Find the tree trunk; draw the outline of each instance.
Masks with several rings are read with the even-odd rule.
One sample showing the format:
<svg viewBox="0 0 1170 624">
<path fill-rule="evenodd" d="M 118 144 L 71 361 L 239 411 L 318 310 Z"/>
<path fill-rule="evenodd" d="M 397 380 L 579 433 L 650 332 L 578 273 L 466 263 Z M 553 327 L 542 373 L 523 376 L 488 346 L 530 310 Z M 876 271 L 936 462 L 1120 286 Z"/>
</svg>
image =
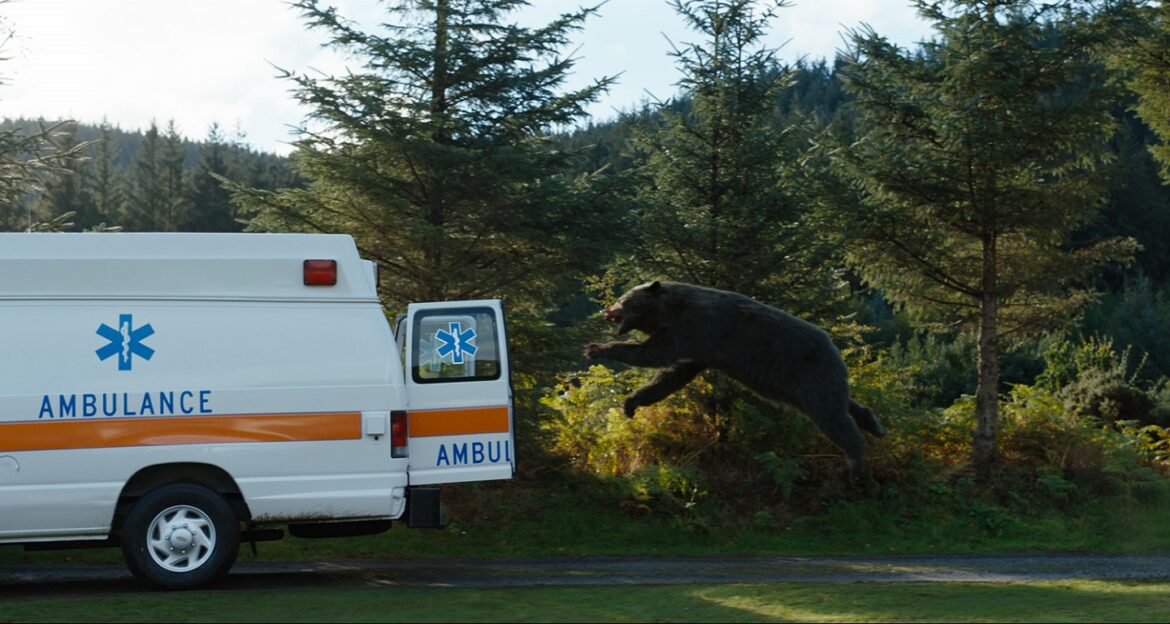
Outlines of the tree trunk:
<svg viewBox="0 0 1170 624">
<path fill-rule="evenodd" d="M 448 0 L 438 0 L 435 7 L 435 23 L 434 56 L 430 110 L 436 129 L 435 141 L 439 143 L 446 143 L 448 138 L 443 131 L 447 129 L 445 115 L 447 107 L 446 90 L 449 81 L 447 64 L 448 60 L 448 31 L 449 5 Z"/>
<path fill-rule="evenodd" d="M 998 311 L 996 241 L 994 235 L 986 235 L 983 241 L 983 267 L 981 312 L 978 349 L 978 383 L 976 391 L 976 427 L 974 432 L 972 462 L 977 483 L 988 484 L 998 453 L 998 390 L 999 374 L 997 349 Z"/>
<path fill-rule="evenodd" d="M 433 73 L 431 79 L 430 111 L 432 127 L 432 142 L 445 146 L 451 143 L 448 124 L 446 91 L 450 80 L 448 73 L 449 37 L 448 33 L 450 10 L 448 0 L 438 0 L 434 7 L 435 15 L 433 61 Z M 425 289 L 430 296 L 439 300 L 447 298 L 440 275 L 445 271 L 443 254 L 445 238 L 443 227 L 445 223 L 445 195 L 441 188 L 433 188 L 420 180 L 422 194 L 426 207 L 426 221 L 432 227 L 426 236 L 427 240 L 423 250 L 426 266 L 430 271 Z"/>
</svg>

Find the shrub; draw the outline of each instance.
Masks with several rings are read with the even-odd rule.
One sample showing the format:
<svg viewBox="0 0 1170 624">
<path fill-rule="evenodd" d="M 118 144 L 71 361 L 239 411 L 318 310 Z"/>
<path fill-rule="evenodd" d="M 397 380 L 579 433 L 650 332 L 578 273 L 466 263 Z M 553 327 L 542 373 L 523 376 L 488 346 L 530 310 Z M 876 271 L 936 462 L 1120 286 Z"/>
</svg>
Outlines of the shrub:
<svg viewBox="0 0 1170 624">
<path fill-rule="evenodd" d="M 1038 385 L 1058 392 L 1072 415 L 1092 422 L 1110 425 L 1122 420 L 1135 420 L 1145 424 L 1162 424 L 1159 420 L 1168 410 L 1157 411 L 1156 396 L 1143 387 L 1139 376 L 1144 360 L 1138 362 L 1132 372 L 1129 346 L 1120 355 L 1114 347 L 1112 340 L 1107 338 L 1091 338 L 1075 345 L 1066 339 L 1053 342 L 1046 354 L 1047 367 L 1037 380 Z"/>
<path fill-rule="evenodd" d="M 867 453 L 870 469 L 879 481 L 905 488 L 925 488 L 941 479 L 946 481 L 958 457 L 969 457 L 969 427 L 965 430 L 941 415 L 939 411 L 925 406 L 922 398 L 930 392 L 924 389 L 923 371 L 930 363 L 915 357 L 905 357 L 907 352 L 894 349 L 876 353 L 858 340 L 843 350 L 849 371 L 852 396 L 875 411 L 889 434 L 881 440 L 870 439 Z"/>
<path fill-rule="evenodd" d="M 1082 322 L 1082 330 L 1085 334 L 1107 336 L 1112 343 L 1120 345 L 1133 345 L 1136 351 L 1130 355 L 1132 365 L 1144 359 L 1145 365 L 1135 373 L 1150 381 L 1170 375 L 1170 332 L 1165 331 L 1170 325 L 1170 301 L 1165 290 L 1158 289 L 1147 277 L 1129 279 L 1120 293 L 1110 293 L 1103 296 L 1100 301 L 1087 311 Z"/>
<path fill-rule="evenodd" d="M 894 367 L 902 370 L 912 378 L 913 396 L 917 406 L 943 408 L 950 405 L 960 397 L 973 391 L 977 383 L 977 340 L 973 333 L 959 333 L 954 335 L 938 334 L 915 335 L 890 347 L 886 357 Z M 1044 367 L 1043 342 L 1020 342 L 1002 345 L 1000 353 L 1001 386 L 1005 391 L 1013 384 L 1030 383 Z"/>
<path fill-rule="evenodd" d="M 1123 369 L 1116 368 L 1091 369 L 1083 373 L 1076 381 L 1062 389 L 1061 394 L 1071 414 L 1085 420 L 1114 424 L 1122 420 L 1133 420 L 1149 424 L 1155 404 L 1150 395 L 1134 383 L 1133 379 L 1126 376 Z"/>
<path fill-rule="evenodd" d="M 639 409 L 636 419 L 625 418 L 621 403 L 637 387 L 647 382 L 653 371 L 634 369 L 615 372 L 601 365 L 594 365 L 582 373 L 568 378 L 540 401 L 552 409 L 556 415 L 543 426 L 551 433 L 554 450 L 570 458 L 573 463 L 601 476 L 628 476 L 649 465 L 666 464 L 684 465 L 693 461 L 698 454 L 718 437 L 715 423 L 700 411 L 695 396 L 710 392 L 710 385 L 701 379 L 694 382 L 684 390 L 655 405 Z"/>
<path fill-rule="evenodd" d="M 1041 386 L 1017 385 L 1001 402 L 1001 456 L 1007 469 L 1015 473 L 1015 486 L 1022 480 L 1027 488 L 1035 487 L 1046 498 L 1060 502 L 1067 501 L 1079 485 L 1093 485 L 1099 481 L 1106 464 L 1106 455 L 1099 429 L 1070 413 L 1058 395 L 1049 389 Z"/>
<path fill-rule="evenodd" d="M 731 517 L 772 505 L 801 504 L 792 499 L 801 487 L 820 491 L 813 496 L 829 496 L 847 487 L 847 469 L 839 450 L 820 435 L 807 417 L 759 399 L 719 373 L 705 373 L 679 392 L 654 405 L 640 408 L 635 418 L 627 419 L 621 410 L 622 401 L 637 387 L 646 382 L 654 371 L 633 369 L 616 372 L 597 364 L 576 376 L 565 380 L 541 400 L 554 415 L 544 426 L 556 452 L 567 458 L 573 468 L 611 482 L 630 510 L 675 515 L 682 512 L 689 523 L 700 525 L 719 515 Z"/>
<path fill-rule="evenodd" d="M 1132 499 L 1161 495 L 1168 483 L 1156 471 L 1170 467 L 1170 434 L 1163 428 L 1127 418 L 1139 412 L 1170 411 L 1170 381 L 1145 394 L 1107 339 L 1073 343 L 1063 339 L 1047 342 L 1047 367 L 1033 382 L 1013 384 L 1001 398 L 1000 466 L 991 490 L 976 488 L 968 475 L 975 407 L 973 397 L 963 394 L 944 409 L 923 404 L 925 371 L 932 364 L 898 350 L 880 351 L 866 345 L 858 331 L 837 331 L 846 337 L 844 350 L 853 397 L 874 409 L 890 434 L 882 439 L 868 438 L 867 461 L 877 489 L 856 488 L 838 451 L 804 416 L 762 400 L 717 372 L 708 372 L 661 403 L 639 409 L 636 418 L 626 419 L 621 408 L 623 400 L 656 372 L 644 369 L 613 371 L 599 364 L 563 381 L 540 401 L 551 416 L 543 425 L 546 438 L 572 469 L 602 481 L 630 513 L 650 514 L 702 529 L 725 521 L 755 527 L 779 527 L 830 508 L 835 501 L 864 498 L 894 501 L 910 515 L 917 508 L 947 506 L 955 514 L 966 515 L 989 536 L 1003 531 L 1010 513 L 1033 513 L 1036 508 L 1064 508 L 1100 495 L 1118 495 Z M 921 355 L 944 347 L 924 341 Z M 973 508 L 972 497 L 984 501 Z"/>
</svg>

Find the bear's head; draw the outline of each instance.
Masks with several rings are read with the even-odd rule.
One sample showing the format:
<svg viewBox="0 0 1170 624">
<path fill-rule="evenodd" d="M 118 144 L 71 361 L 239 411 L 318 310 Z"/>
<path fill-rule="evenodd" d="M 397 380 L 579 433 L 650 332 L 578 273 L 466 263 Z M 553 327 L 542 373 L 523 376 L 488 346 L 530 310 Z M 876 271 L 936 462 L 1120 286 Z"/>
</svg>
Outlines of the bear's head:
<svg viewBox="0 0 1170 624">
<path fill-rule="evenodd" d="M 603 317 L 609 322 L 618 324 L 617 334 L 621 335 L 633 330 L 638 330 L 648 334 L 654 333 L 660 326 L 664 315 L 663 304 L 663 293 L 665 289 L 659 280 L 633 288 L 620 297 L 618 301 L 603 312 Z"/>
</svg>

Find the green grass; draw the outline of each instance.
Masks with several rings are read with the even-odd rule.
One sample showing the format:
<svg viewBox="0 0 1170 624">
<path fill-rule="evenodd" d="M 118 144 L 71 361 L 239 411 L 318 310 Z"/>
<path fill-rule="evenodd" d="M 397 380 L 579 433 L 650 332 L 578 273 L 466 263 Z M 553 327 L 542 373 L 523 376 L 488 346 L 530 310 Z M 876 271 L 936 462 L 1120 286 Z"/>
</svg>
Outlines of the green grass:
<svg viewBox="0 0 1170 624">
<path fill-rule="evenodd" d="M 385 534 L 358 538 L 309 540 L 291 538 L 259 545 L 261 559 L 540 557 L 563 555 L 774 555 L 952 553 L 996 553 L 1030 551 L 1170 552 L 1170 535 L 1164 528 L 1170 503 L 1106 497 L 1077 505 L 1037 506 L 1025 511 L 950 496 L 914 506 L 894 496 L 832 501 L 784 524 L 770 517 L 732 518 L 715 529 L 698 516 L 653 514 L 566 487 L 529 491 L 519 482 L 454 489 L 446 530 L 409 530 L 402 523 Z M 279 590 L 218 590 L 180 593 L 70 594 L 67 589 L 50 597 L 0 595 L 0 621 L 276 621 L 435 621 L 1170 621 L 1170 583 L 1072 581 L 998 584 L 754 584 L 485 589 L 420 588 L 383 585 L 364 587 L 301 587 Z M 0 563 L 119 563 L 118 549 L 33 552 L 0 547 Z M 256 559 L 245 545 L 240 560 Z"/>
<path fill-rule="evenodd" d="M 1170 503 L 1103 498 L 1076 506 L 1036 506 L 1026 513 L 975 501 L 940 500 L 931 505 L 912 505 L 898 499 L 870 498 L 836 502 L 785 525 L 770 519 L 744 518 L 714 529 L 693 518 L 650 516 L 563 489 L 549 488 L 540 494 L 509 491 L 509 483 L 460 492 L 448 518 L 448 527 L 440 530 L 413 530 L 400 523 L 387 533 L 368 537 L 311 540 L 290 538 L 258 545 L 259 558 L 245 544 L 240 560 L 269 559 L 512 557 L 541 557 L 563 555 L 854 555 L 936 553 L 989 553 L 1063 551 L 1118 553 L 1170 551 L 1170 532 L 1165 530 L 1165 518 L 1170 516 Z M 0 563 L 119 563 L 121 551 L 112 549 L 23 552 L 18 546 L 0 547 Z M 540 499 L 540 506 L 525 507 L 525 501 Z"/>
<path fill-rule="evenodd" d="M 205 621 L 287 622 L 374 621 L 427 622 L 495 622 L 670 621 L 685 622 L 822 621 L 1054 621 L 1164 622 L 1170 619 L 1170 583 L 1137 583 L 1078 581 L 1022 584 L 777 584 L 641 586 L 570 588 L 474 589 L 379 587 L 349 589 L 303 588 L 296 591 L 257 590 L 134 594 L 9 599 L 0 601 L 0 622 L 76 621 L 80 622 Z"/>
<path fill-rule="evenodd" d="M 748 525 L 726 530 L 711 530 L 663 520 L 639 520 L 614 510 L 550 510 L 540 518 L 514 520 L 504 524 L 459 523 L 441 531 L 416 531 L 397 527 L 387 534 L 338 542 L 295 540 L 260 546 L 268 555 L 280 558 L 319 557 L 326 553 L 367 557 L 392 556 L 426 557 L 451 555 L 489 557 L 569 555 L 711 555 L 715 554 L 788 555 L 947 553 L 992 553 L 1042 551 L 1127 552 L 1170 551 L 1170 532 L 1165 531 L 1165 519 L 1170 513 L 1170 506 L 1154 505 L 1126 510 L 1084 509 L 1070 513 L 1057 510 L 1037 517 L 1020 517 L 1001 512 L 982 512 L 994 516 L 991 521 L 975 512 L 967 514 L 927 513 L 911 519 L 896 513 L 900 511 L 883 504 L 853 504 L 797 521 L 788 526 L 763 528 Z"/>
<path fill-rule="evenodd" d="M 835 555 L 942 553 L 966 554 L 1051 551 L 1106 552 L 1170 552 L 1170 532 L 1165 531 L 1165 518 L 1170 516 L 1170 502 L 1139 502 L 1104 498 L 1077 506 L 1035 506 L 1028 513 L 971 501 L 940 501 L 932 505 L 912 505 L 898 499 L 866 499 L 839 501 L 783 525 L 770 519 L 734 518 L 715 528 L 698 518 L 647 516 L 619 505 L 548 488 L 538 509 L 517 513 L 507 507 L 519 498 L 504 490 L 487 491 L 475 505 L 463 505 L 449 516 L 449 526 L 442 530 L 411 530 L 400 524 L 383 535 L 339 540 L 289 540 L 259 545 L 261 558 L 408 557 L 532 557 L 566 555 Z"/>
</svg>

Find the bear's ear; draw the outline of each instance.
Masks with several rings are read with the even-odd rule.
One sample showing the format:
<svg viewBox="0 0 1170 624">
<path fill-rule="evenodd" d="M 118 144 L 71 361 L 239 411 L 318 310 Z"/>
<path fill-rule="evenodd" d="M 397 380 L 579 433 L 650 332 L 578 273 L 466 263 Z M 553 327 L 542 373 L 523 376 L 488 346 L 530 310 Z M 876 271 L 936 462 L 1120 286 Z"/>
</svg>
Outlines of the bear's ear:
<svg viewBox="0 0 1170 624">
<path fill-rule="evenodd" d="M 661 290 L 661 282 L 656 280 L 650 284 L 647 288 L 647 292 L 655 293 Z"/>
</svg>

